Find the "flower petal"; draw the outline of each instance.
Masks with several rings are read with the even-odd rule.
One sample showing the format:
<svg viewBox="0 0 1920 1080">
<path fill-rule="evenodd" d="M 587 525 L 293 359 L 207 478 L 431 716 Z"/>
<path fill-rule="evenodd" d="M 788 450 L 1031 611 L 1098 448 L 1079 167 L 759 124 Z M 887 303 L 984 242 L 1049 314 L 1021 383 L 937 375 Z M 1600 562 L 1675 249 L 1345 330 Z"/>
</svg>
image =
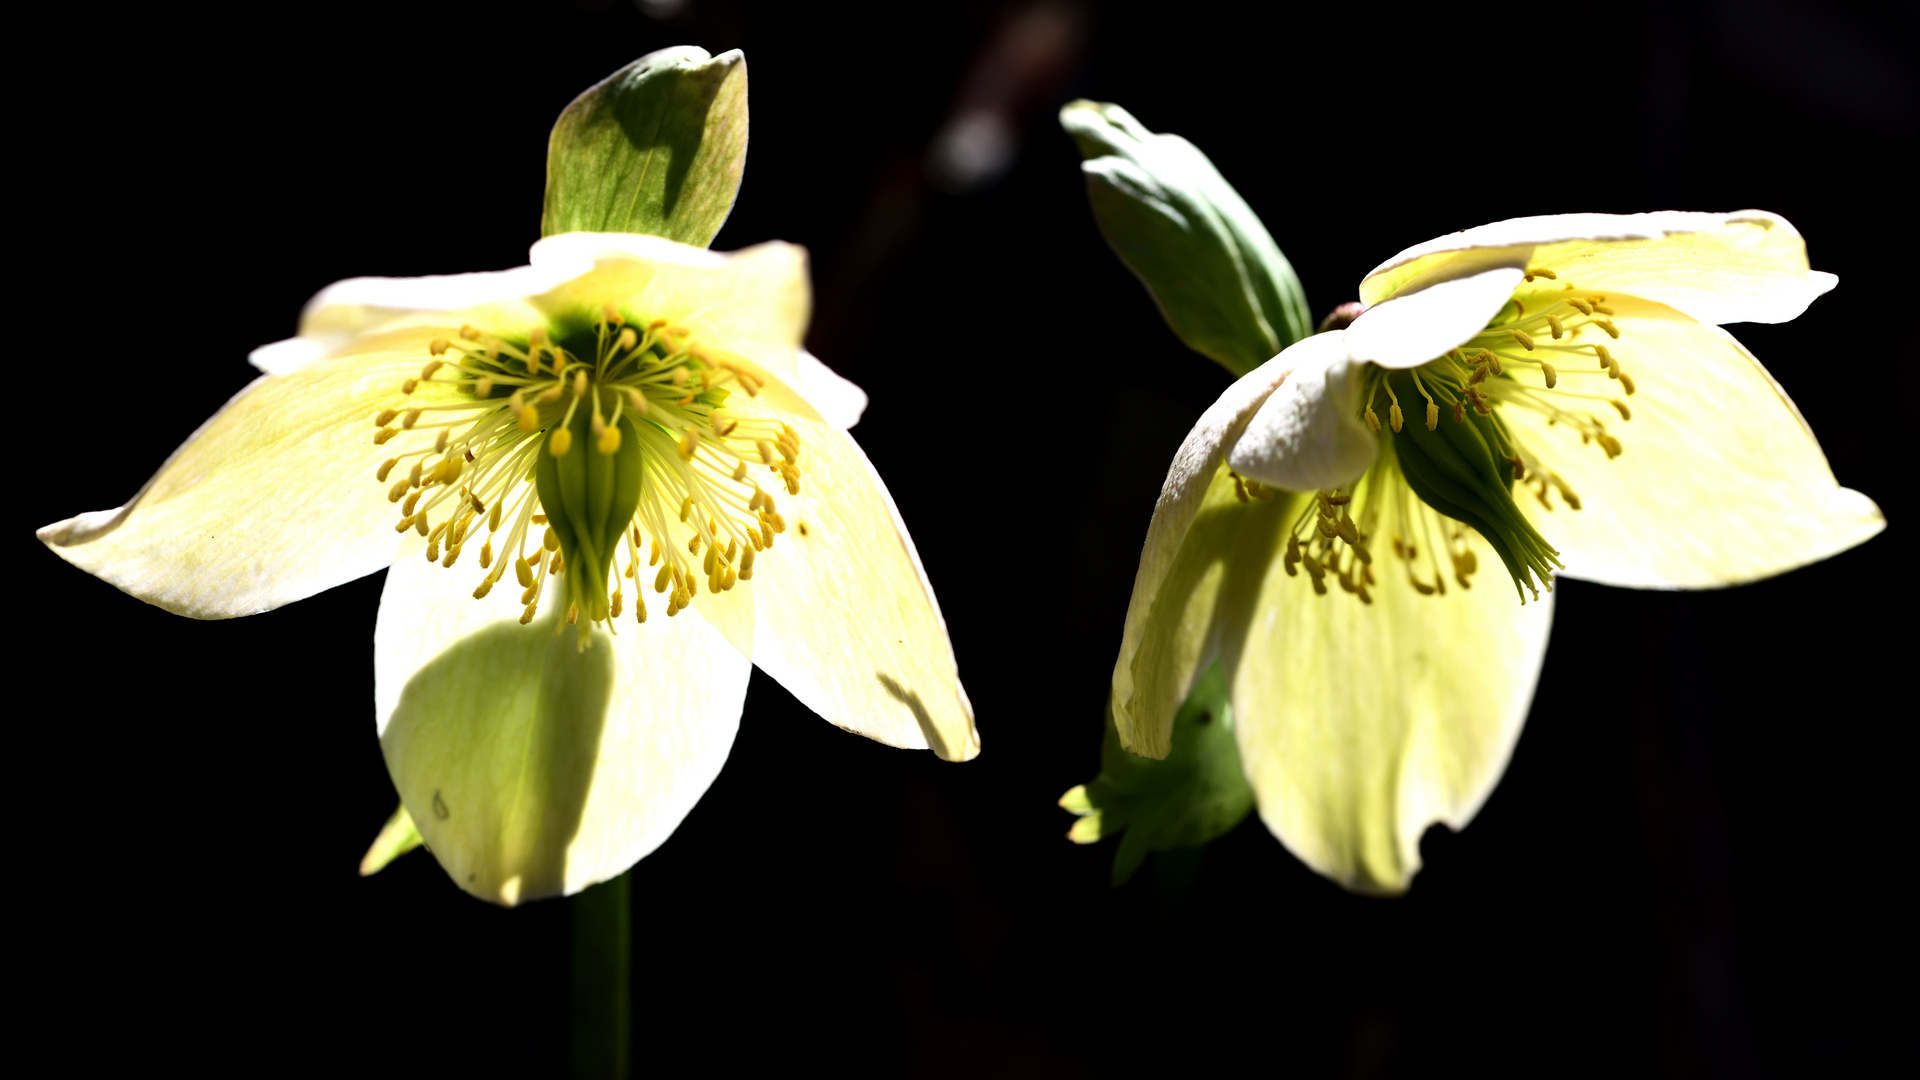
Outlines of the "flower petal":
<svg viewBox="0 0 1920 1080">
<path fill-rule="evenodd" d="M 760 399 L 734 398 L 727 407 L 744 416 L 758 415 L 789 423 L 800 436 L 800 494 L 774 491 L 786 528 L 773 547 L 758 556 L 752 581 L 754 663 L 820 716 L 838 726 L 894 746 L 932 749 L 942 758 L 965 761 L 979 752 L 979 739 L 939 608 L 910 536 L 885 485 L 852 437 L 823 421 L 773 411 Z"/>
<path fill-rule="evenodd" d="M 1307 865 L 1352 890 L 1373 893 L 1403 892 L 1420 865 L 1418 840 L 1433 821 L 1461 828 L 1471 819 L 1502 773 L 1529 708 L 1551 625 L 1551 595 L 1523 607 L 1497 579 L 1430 597 L 1418 595 L 1383 558 L 1370 605 L 1337 590 L 1317 597 L 1305 572 L 1290 578 L 1281 565 L 1286 535 L 1301 506 L 1298 496 L 1238 507 L 1221 495 L 1230 486 L 1218 478 L 1210 502 L 1220 520 L 1204 526 L 1220 532 L 1213 634 L 1230 683 L 1235 728 L 1244 768 L 1267 826 Z M 1481 566 L 1499 566 L 1491 550 L 1476 536 L 1470 540 Z M 1383 535 L 1400 529 L 1390 508 L 1379 525 Z"/>
<path fill-rule="evenodd" d="M 1147 532 L 1123 630 L 1123 639 L 1113 674 L 1111 698 L 1115 724 L 1123 746 L 1141 756 L 1164 758 L 1169 750 L 1173 720 L 1199 672 L 1211 594 L 1196 593 L 1190 570 L 1174 578 L 1176 560 L 1204 559 L 1205 551 L 1188 552 L 1189 536 L 1227 454 L 1254 414 L 1291 372 L 1290 349 L 1239 379 L 1203 414 L 1176 452 Z"/>
<path fill-rule="evenodd" d="M 1261 405 L 1232 446 L 1227 461 L 1242 475 L 1285 490 L 1306 491 L 1339 486 L 1358 478 L 1372 463 L 1378 451 L 1377 439 L 1358 418 L 1360 382 L 1358 366 L 1349 361 L 1341 330 L 1308 337 L 1282 353 L 1274 363 L 1293 366 L 1291 374 Z"/>
<path fill-rule="evenodd" d="M 1397 294 L 1409 281 L 1477 249 L 1533 247 L 1529 265 L 1547 268 L 1585 289 L 1632 294 L 1676 307 L 1705 322 L 1782 322 L 1798 316 L 1814 298 L 1833 287 L 1833 275 L 1809 271 L 1803 238 L 1786 219 L 1764 211 L 1748 210 L 1731 213 L 1662 212 L 1632 215 L 1574 214 L 1511 219 L 1455 233 L 1409 248 L 1372 271 L 1360 285 L 1361 300 L 1372 305 Z"/>
<path fill-rule="evenodd" d="M 360 339 L 347 354 L 309 364 L 289 375 L 260 377 L 233 398 L 175 451 L 133 499 L 116 510 L 94 512 L 43 527 L 38 536 L 65 560 L 150 603 L 195 618 L 224 618 L 266 611 L 387 566 L 398 542 L 392 527 L 399 516 L 374 474 L 390 452 L 374 444 L 372 417 L 381 408 L 405 403 L 432 404 L 444 390 L 428 383 L 409 399 L 398 388 L 427 361 L 429 341 L 445 329 L 417 328 Z"/>
<path fill-rule="evenodd" d="M 535 268 L 555 267 L 563 271 L 589 261 L 593 269 L 538 297 L 534 302 L 546 312 L 596 311 L 610 298 L 616 298 L 633 316 L 667 321 L 692 331 L 695 348 L 712 358 L 746 363 L 783 381 L 805 385 L 798 355 L 812 305 L 805 249 L 776 241 L 729 253 L 714 252 L 654 237 L 627 234 L 569 233 L 544 238 L 534 245 L 530 257 Z"/>
<path fill-rule="evenodd" d="M 1813 434 L 1787 395 L 1753 356 L 1724 331 L 1664 306 L 1628 296 L 1609 297 L 1621 338 L 1607 344 L 1637 388 L 1631 399 L 1594 367 L 1561 367 L 1560 388 L 1618 398 L 1630 407 L 1632 419 L 1623 423 L 1604 401 L 1590 402 L 1624 450 L 1610 462 L 1597 446 L 1582 446 L 1575 432 L 1536 413 L 1503 405 L 1499 414 L 1532 454 L 1573 488 L 1584 509 L 1543 511 L 1537 499 L 1515 490 L 1537 528 L 1561 553 L 1567 576 L 1636 587 L 1710 587 L 1756 580 L 1822 559 L 1867 540 L 1885 526 L 1878 508 L 1862 494 L 1839 486 Z"/>
<path fill-rule="evenodd" d="M 1524 262 L 1525 248 L 1466 253 L 1408 283 L 1401 291 L 1363 312 L 1347 329 L 1347 348 L 1356 361 L 1370 361 L 1388 368 L 1410 368 L 1432 361 L 1480 332 L 1503 308 L 1525 276 L 1521 268 L 1507 264 L 1516 254 Z"/>
<path fill-rule="evenodd" d="M 549 597 L 550 615 L 530 626 L 519 625 L 513 589 L 503 586 L 478 602 L 468 594 L 481 575 L 470 565 L 449 570 L 427 562 L 416 537 L 390 570 L 376 630 L 376 703 L 382 747 L 392 777 L 426 844 L 457 884 L 477 897 L 505 905 L 579 890 L 619 874 L 663 843 L 719 774 L 735 737 L 751 665 L 703 620 L 656 617 L 645 624 L 621 622 L 618 637 L 595 630 L 590 649 L 579 650 L 574 628 L 555 624 L 563 602 Z"/>
</svg>

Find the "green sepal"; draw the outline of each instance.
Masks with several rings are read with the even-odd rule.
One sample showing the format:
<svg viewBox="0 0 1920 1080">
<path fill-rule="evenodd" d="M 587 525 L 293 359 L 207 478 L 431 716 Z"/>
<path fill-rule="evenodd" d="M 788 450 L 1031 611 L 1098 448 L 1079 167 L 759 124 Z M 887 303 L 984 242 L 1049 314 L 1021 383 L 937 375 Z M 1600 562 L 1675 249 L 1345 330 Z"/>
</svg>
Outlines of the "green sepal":
<svg viewBox="0 0 1920 1080">
<path fill-rule="evenodd" d="M 649 53 L 581 94 L 562 112 L 550 135 L 542 236 L 575 231 L 645 233 L 701 247 L 707 246 L 727 219 L 742 180 L 748 135 L 747 68 L 738 49 L 713 57 L 700 47 L 682 46 Z"/>
<path fill-rule="evenodd" d="M 1060 798 L 1059 806 L 1081 817 L 1067 835 L 1077 843 L 1088 843 L 1118 834 L 1121 838 L 1112 870 L 1112 885 L 1123 885 L 1139 868 L 1149 852 L 1200 847 L 1234 828 L 1251 811 L 1255 800 L 1243 774 L 1235 740 L 1227 683 L 1217 660 L 1206 669 L 1174 717 L 1170 753 L 1162 760 L 1139 757 L 1122 748 L 1109 711 L 1101 753 L 1101 772 L 1093 782 L 1073 788 Z"/>
<path fill-rule="evenodd" d="M 422 845 L 422 837 L 403 802 L 385 824 L 363 857 L 359 870 L 362 877 L 377 873 L 398 857 Z"/>
<path fill-rule="evenodd" d="M 569 424 L 572 441 L 568 454 L 557 458 L 552 453 L 551 433 L 543 434 L 535 470 L 536 489 L 549 523 L 558 537 L 569 594 L 580 607 L 582 632 L 592 622 L 608 618 L 606 580 L 619 543 L 631 522 L 639 500 L 642 477 L 641 448 L 630 418 L 623 416 L 618 422 L 622 442 L 613 455 L 599 453 L 592 434 L 590 411 L 582 401 Z"/>
<path fill-rule="evenodd" d="M 1080 100 L 1063 107 L 1059 120 L 1080 148 L 1090 201 L 1100 230 L 1117 255 L 1148 289 L 1169 325 L 1185 344 L 1241 376 L 1313 331 L 1303 293 L 1292 268 L 1258 217 L 1201 151 L 1177 135 L 1151 133 L 1118 105 Z"/>
</svg>

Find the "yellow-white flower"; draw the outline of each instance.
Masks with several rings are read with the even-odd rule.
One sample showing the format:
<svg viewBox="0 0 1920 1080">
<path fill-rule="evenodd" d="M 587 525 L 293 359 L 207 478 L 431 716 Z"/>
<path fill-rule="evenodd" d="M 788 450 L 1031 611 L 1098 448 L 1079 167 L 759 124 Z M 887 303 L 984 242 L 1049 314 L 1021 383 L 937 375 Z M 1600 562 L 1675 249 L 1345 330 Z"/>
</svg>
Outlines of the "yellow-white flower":
<svg viewBox="0 0 1920 1080">
<path fill-rule="evenodd" d="M 1785 219 L 1752 210 L 1733 214 L 1566 215 L 1504 221 L 1411 247 L 1370 273 L 1359 287 L 1364 311 L 1347 326 L 1304 339 L 1233 385 L 1193 428 L 1174 460 L 1148 532 L 1113 679 L 1113 714 L 1123 743 L 1144 756 L 1165 756 L 1173 716 L 1201 671 L 1217 657 L 1228 679 L 1242 764 L 1268 827 L 1310 866 L 1356 890 L 1403 890 L 1418 867 L 1418 838 L 1431 821 L 1462 827 L 1492 790 L 1524 720 L 1547 642 L 1553 574 L 1634 587 L 1710 587 L 1754 580 L 1833 555 L 1876 534 L 1884 520 L 1870 499 L 1838 485 L 1813 435 L 1781 387 L 1718 323 L 1794 319 L 1836 279 L 1808 268 L 1803 240 Z M 1520 597 L 1475 574 L 1505 566 Z"/>
<path fill-rule="evenodd" d="M 268 610 L 390 565 L 376 632 L 377 718 L 391 774 L 426 843 L 462 888 L 502 904 L 576 890 L 619 873 L 664 841 L 720 771 L 736 731 L 751 665 L 758 665 L 829 722 L 883 742 L 967 760 L 980 746 L 936 601 L 888 491 L 847 432 L 867 399 L 799 347 L 811 304 L 803 251 L 777 242 L 725 255 L 642 235 L 571 233 L 540 240 L 521 269 L 435 278 L 345 280 L 319 293 L 304 312 L 299 336 L 255 351 L 261 375 L 191 436 L 128 504 L 49 525 L 38 534 L 60 556 L 143 600 L 194 618 L 225 618 Z"/>
</svg>

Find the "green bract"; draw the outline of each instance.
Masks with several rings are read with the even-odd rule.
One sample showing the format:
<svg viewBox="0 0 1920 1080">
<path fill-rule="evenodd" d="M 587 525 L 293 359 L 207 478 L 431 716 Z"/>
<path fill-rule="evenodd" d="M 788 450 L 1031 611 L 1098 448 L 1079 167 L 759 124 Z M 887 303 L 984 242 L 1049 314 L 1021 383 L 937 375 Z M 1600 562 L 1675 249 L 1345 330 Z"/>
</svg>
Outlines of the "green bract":
<svg viewBox="0 0 1920 1080">
<path fill-rule="evenodd" d="M 1091 843 L 1110 836 L 1122 835 L 1112 868 L 1112 884 L 1121 885 L 1137 871 L 1148 852 L 1202 846 L 1233 828 L 1253 809 L 1253 795 L 1243 776 L 1233 733 L 1233 716 L 1226 682 L 1217 663 L 1206 671 L 1172 721 L 1172 752 L 1164 762 L 1140 757 L 1123 750 L 1110 717 L 1106 724 L 1098 779 L 1063 794 L 1059 805 L 1081 817 L 1067 835 L 1077 843 Z"/>
<path fill-rule="evenodd" d="M 1312 331 L 1298 278 L 1259 219 L 1201 151 L 1177 135 L 1151 133 L 1120 106 L 1082 100 L 1063 107 L 1059 119 L 1080 148 L 1090 201 L 1101 232 L 1121 259 L 1147 287 L 1170 326 L 1187 345 L 1241 376 Z"/>
<path fill-rule="evenodd" d="M 713 57 L 698 47 L 682 46 L 649 53 L 580 95 L 562 113 L 550 136 L 545 204 L 541 226 L 542 236 L 574 231 L 642 233 L 703 247 L 709 244 L 727 219 L 742 180 L 748 132 L 747 68 L 738 49 Z"/>
</svg>

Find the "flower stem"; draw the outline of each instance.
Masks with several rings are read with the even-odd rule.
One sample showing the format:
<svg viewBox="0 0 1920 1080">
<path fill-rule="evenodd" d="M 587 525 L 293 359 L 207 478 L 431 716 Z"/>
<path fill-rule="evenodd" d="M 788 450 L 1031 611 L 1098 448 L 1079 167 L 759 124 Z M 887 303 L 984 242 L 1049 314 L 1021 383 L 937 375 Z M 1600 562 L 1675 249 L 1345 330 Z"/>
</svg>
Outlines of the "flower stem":
<svg viewBox="0 0 1920 1080">
<path fill-rule="evenodd" d="M 624 874 L 581 892 L 571 900 L 571 1075 L 579 1080 L 623 1080 L 630 1075 L 631 1024 L 631 923 L 629 874 Z"/>
</svg>

